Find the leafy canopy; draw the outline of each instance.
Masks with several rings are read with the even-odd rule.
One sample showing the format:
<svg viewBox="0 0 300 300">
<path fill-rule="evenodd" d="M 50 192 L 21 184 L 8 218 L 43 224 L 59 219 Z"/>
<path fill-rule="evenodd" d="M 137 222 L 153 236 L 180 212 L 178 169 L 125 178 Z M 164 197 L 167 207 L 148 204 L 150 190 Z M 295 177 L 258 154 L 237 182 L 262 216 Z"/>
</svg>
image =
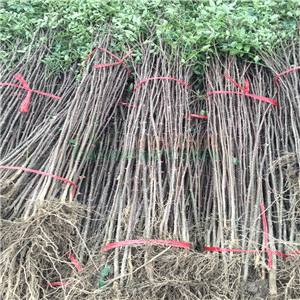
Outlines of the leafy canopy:
<svg viewBox="0 0 300 300">
<path fill-rule="evenodd" d="M 171 49 L 183 45 L 182 60 L 183 64 L 193 59 L 195 63 L 203 63 L 209 54 L 219 54 L 223 52 L 246 57 L 258 62 L 257 51 L 273 50 L 279 43 L 299 38 L 300 2 L 296 0 L 284 1 L 275 0 L 231 1 L 227 0 L 187 1 L 175 0 L 171 1 L 155 0 L 110 1 L 90 0 L 64 1 L 58 0 L 2 0 L 0 5 L 0 37 L 1 45 L 0 59 L 5 63 L 10 59 L 12 50 L 16 52 L 14 64 L 29 47 L 36 47 L 49 40 L 53 40 L 50 52 L 44 60 L 54 71 L 69 67 L 75 61 L 83 61 L 94 46 L 91 42 L 96 34 L 105 34 L 109 29 L 112 35 L 109 50 L 122 53 L 126 52 L 129 46 L 135 52 L 134 56 L 137 62 L 141 58 L 140 43 L 153 43 L 150 37 L 154 37 L 153 51 L 158 51 L 158 37 L 162 38 Z M 48 32 L 43 39 L 37 39 L 35 33 L 42 31 Z M 20 41 L 20 47 L 16 50 L 16 41 Z"/>
</svg>

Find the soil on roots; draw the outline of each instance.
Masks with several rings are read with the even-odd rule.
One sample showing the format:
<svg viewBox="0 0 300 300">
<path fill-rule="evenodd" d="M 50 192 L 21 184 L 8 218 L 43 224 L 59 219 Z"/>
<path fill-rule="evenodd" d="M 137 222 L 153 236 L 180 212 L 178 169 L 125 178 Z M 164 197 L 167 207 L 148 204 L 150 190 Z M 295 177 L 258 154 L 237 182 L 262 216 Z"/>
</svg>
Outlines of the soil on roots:
<svg viewBox="0 0 300 300">
<path fill-rule="evenodd" d="M 247 283 L 243 283 L 244 262 L 242 253 L 193 252 L 178 248 L 174 248 L 151 244 L 126 248 L 122 247 L 90 255 L 82 270 L 78 272 L 67 257 L 67 252 L 73 253 L 76 258 L 75 239 L 81 208 L 73 203 L 69 205 L 55 203 L 38 209 L 36 214 L 27 220 L 20 219 L 13 222 L 2 221 L 2 228 L 3 236 L 1 270 L 1 299 L 41 299 L 54 300 L 63 299 L 67 300 L 126 299 L 225 299 L 235 300 L 282 299 L 296 299 L 300 297 L 300 265 L 299 256 L 295 255 L 288 258 L 278 258 L 277 277 L 278 294 L 276 298 L 268 296 L 268 269 L 266 263 L 257 268 L 257 258 L 262 258 L 260 254 L 255 254 L 249 262 L 250 269 Z M 124 256 L 124 251 L 129 251 L 124 275 L 120 277 L 121 260 L 118 269 L 114 263 L 119 258 Z M 67 282 L 67 285 L 51 287 L 45 285 L 55 282 Z"/>
<path fill-rule="evenodd" d="M 115 268 L 110 268 L 117 256 L 122 256 L 125 248 L 101 252 L 90 259 L 81 272 L 71 279 L 72 284 L 58 290 L 55 299 L 86 299 L 90 300 L 103 299 L 183 299 L 252 299 L 259 296 L 266 296 L 268 289 L 267 281 L 259 280 L 259 275 L 253 268 L 251 278 L 252 288 L 258 281 L 263 288 L 258 288 L 253 292 L 242 280 L 243 263 L 241 254 L 231 256 L 227 254 L 221 259 L 221 255 L 217 253 L 196 253 L 185 250 L 155 245 L 149 245 L 129 248 L 126 273 L 123 277 L 116 274 Z M 101 275 L 106 268 L 105 276 Z"/>
<path fill-rule="evenodd" d="M 73 272 L 68 279 L 69 284 L 62 287 L 54 287 L 50 299 L 85 300 L 116 299 L 124 300 L 135 299 L 190 299 L 251 300 L 292 299 L 299 297 L 299 279 L 300 271 L 299 257 L 295 256 L 287 261 L 282 259 L 278 266 L 278 295 L 271 297 L 268 293 L 268 276 L 267 265 L 263 273 L 253 267 L 250 271 L 250 275 L 247 282 L 243 282 L 243 261 L 242 254 L 237 253 L 233 255 L 207 252 L 200 253 L 155 245 L 146 246 L 130 247 L 127 262 L 127 267 L 125 275 L 121 277 L 113 266 L 117 256 L 122 256 L 125 249 L 123 248 L 101 252 L 91 257 L 81 272 Z M 249 265 L 254 266 L 256 257 L 254 256 Z"/>
<path fill-rule="evenodd" d="M 20 219 L 13 221 L 8 221 L 2 220 L 2 248 L 1 271 L 1 299 L 5 300 L 24 299 L 48 299 L 49 293 L 55 292 L 55 290 L 46 288 L 46 284 L 59 281 L 63 281 L 70 276 L 74 268 L 66 255 L 68 251 L 72 251 L 76 233 L 76 228 L 79 218 L 78 210 L 80 211 L 78 205 L 68 204 L 52 203 L 46 206 L 38 208 L 37 213 L 26 220 Z"/>
</svg>

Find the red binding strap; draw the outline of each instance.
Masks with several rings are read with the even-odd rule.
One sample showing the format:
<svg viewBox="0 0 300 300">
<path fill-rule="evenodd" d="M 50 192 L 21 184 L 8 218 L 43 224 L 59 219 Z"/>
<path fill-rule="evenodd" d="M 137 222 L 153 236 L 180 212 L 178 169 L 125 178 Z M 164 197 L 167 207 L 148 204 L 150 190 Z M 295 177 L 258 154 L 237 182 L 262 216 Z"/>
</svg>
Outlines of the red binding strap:
<svg viewBox="0 0 300 300">
<path fill-rule="evenodd" d="M 27 83 L 21 74 L 16 74 L 12 77 L 19 81 L 23 84 L 23 86 L 15 85 L 17 84 L 7 83 L 0 83 L 0 85 L 13 86 L 18 88 L 23 89 L 28 91 L 26 96 L 24 100 L 22 102 L 19 108 L 22 112 L 28 112 L 29 105 L 32 92 L 33 92 L 50 97 L 54 98 L 58 100 L 61 100 L 62 98 L 57 96 L 39 91 L 30 89 L 29 85 Z"/>
<path fill-rule="evenodd" d="M 277 83 L 279 76 L 283 75 L 292 71 L 294 71 L 298 69 L 300 69 L 300 66 L 295 66 L 297 67 L 294 67 L 283 72 L 278 74 L 275 79 L 275 84 L 279 84 Z"/>
<path fill-rule="evenodd" d="M 127 103 L 123 102 L 118 102 L 118 104 L 125 105 L 125 106 L 133 108 L 134 106 L 135 105 L 131 105 Z"/>
<path fill-rule="evenodd" d="M 107 245 L 100 250 L 100 252 L 108 250 L 114 248 L 122 246 L 132 245 L 141 244 L 145 244 L 149 243 L 158 244 L 166 246 L 170 246 L 174 247 L 183 248 L 190 250 L 190 246 L 188 243 L 184 242 L 177 241 L 161 240 L 150 239 L 150 240 L 141 239 L 139 240 L 129 240 L 121 241 L 109 244 L 110 245 Z"/>
<path fill-rule="evenodd" d="M 94 65 L 94 69 L 99 68 L 106 66 L 109 66 L 121 64 L 121 63 L 125 66 L 127 70 L 128 77 L 129 79 L 130 73 L 129 69 L 124 61 L 125 58 L 129 56 L 129 55 L 133 53 L 133 51 L 130 51 L 121 59 L 117 56 L 108 50 L 104 48 L 98 47 L 96 47 L 87 57 L 85 61 L 86 62 L 93 53 L 99 49 L 104 51 L 106 52 L 118 60 L 120 62 L 109 64 L 102 64 Z M 80 72 L 82 69 L 81 67 Z"/>
<path fill-rule="evenodd" d="M 68 251 L 67 255 L 68 257 L 76 268 L 78 272 L 82 270 L 83 268 L 81 264 L 80 266 L 80 264 Z"/>
<path fill-rule="evenodd" d="M 62 286 L 68 285 L 68 282 L 53 282 L 55 283 L 48 284 L 44 284 L 45 287 L 49 287 Z"/>
<path fill-rule="evenodd" d="M 226 91 L 214 91 L 209 93 L 206 97 L 207 99 L 210 95 L 215 94 L 237 94 L 246 96 L 266 102 L 271 104 L 275 106 L 276 107 L 278 107 L 278 102 L 275 100 L 271 98 L 260 96 L 252 94 L 249 94 L 250 85 L 248 79 L 245 79 L 245 88 L 242 87 L 235 82 L 232 78 L 227 75 L 222 75 L 226 78 L 233 82 L 236 86 L 244 91 L 244 93 L 240 92 Z"/>
<path fill-rule="evenodd" d="M 68 252 L 67 255 L 68 257 L 76 268 L 78 272 L 82 270 L 83 268 L 75 258 Z M 63 286 L 68 285 L 68 283 L 69 282 L 53 282 L 55 283 L 48 284 L 44 284 L 45 287 Z"/>
<path fill-rule="evenodd" d="M 186 87 L 188 91 L 189 86 L 188 88 L 188 85 L 184 82 L 175 78 L 167 77 L 154 77 L 152 78 L 148 78 L 142 81 L 135 86 L 133 91 L 135 91 L 138 86 L 139 88 L 139 86 L 147 81 L 151 80 L 160 79 L 170 80 L 174 80 L 186 86 Z"/>
<path fill-rule="evenodd" d="M 262 214 L 262 218 L 264 229 L 264 236 L 265 246 L 266 250 L 250 250 L 236 249 L 232 249 L 217 247 L 204 247 L 204 250 L 207 251 L 228 252 L 250 253 L 267 253 L 268 255 L 268 265 L 269 269 L 272 269 L 272 254 L 275 254 L 285 258 L 290 257 L 293 255 L 300 253 L 300 249 L 294 252 L 289 254 L 285 254 L 278 251 L 273 251 L 269 250 L 268 241 L 268 228 L 266 219 L 265 214 L 264 204 L 262 203 L 261 202 L 260 206 Z"/>
<path fill-rule="evenodd" d="M 51 177 L 68 183 L 74 186 L 73 190 L 72 191 L 72 195 L 74 198 L 75 191 L 78 186 L 79 185 L 75 185 L 74 183 L 67 179 L 51 174 L 40 171 L 30 169 L 26 168 L 10 166 L 0 166 L 1 169 L 7 169 L 16 170 L 20 170 L 29 172 Z"/>
<path fill-rule="evenodd" d="M 184 117 L 191 117 L 203 119 L 207 119 L 207 116 L 200 115 L 196 114 L 190 114 L 188 115 L 184 115 Z"/>
</svg>

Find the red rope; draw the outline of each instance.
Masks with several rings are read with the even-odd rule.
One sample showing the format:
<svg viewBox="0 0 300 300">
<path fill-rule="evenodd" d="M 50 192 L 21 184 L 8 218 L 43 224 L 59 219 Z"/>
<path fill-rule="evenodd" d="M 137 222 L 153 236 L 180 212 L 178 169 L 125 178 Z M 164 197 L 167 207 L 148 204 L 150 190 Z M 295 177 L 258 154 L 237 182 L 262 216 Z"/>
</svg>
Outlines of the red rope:
<svg viewBox="0 0 300 300">
<path fill-rule="evenodd" d="M 293 255 L 300 253 L 300 250 L 298 250 L 294 252 L 289 254 L 285 254 L 278 251 L 274 251 L 254 250 L 233 249 L 224 248 L 218 247 L 204 247 L 204 250 L 207 251 L 227 252 L 231 252 L 248 253 L 266 253 L 275 254 L 277 255 L 285 258 L 290 257 Z"/>
<path fill-rule="evenodd" d="M 1 169 L 7 169 L 16 170 L 20 170 L 34 173 L 46 176 L 50 176 L 51 177 L 68 183 L 74 186 L 72 193 L 73 198 L 74 197 L 75 191 L 78 186 L 79 185 L 75 185 L 74 183 L 67 179 L 51 174 L 40 171 L 30 169 L 26 168 L 10 166 L 0 166 Z"/>
<path fill-rule="evenodd" d="M 184 117 L 191 117 L 198 118 L 207 119 L 207 116 L 205 116 L 194 114 L 190 114 L 188 115 L 184 115 Z"/>
<path fill-rule="evenodd" d="M 76 268 L 79 273 L 83 268 L 75 258 L 68 252 L 67 255 L 68 257 Z M 53 282 L 55 283 L 48 284 L 44 284 L 45 287 L 49 287 L 60 286 L 68 285 L 68 282 Z"/>
<path fill-rule="evenodd" d="M 268 266 L 271 270 L 272 268 L 272 254 L 270 252 L 268 244 L 268 227 L 266 219 L 265 214 L 264 204 L 262 203 L 261 202 L 260 206 L 262 214 L 262 218 L 264 229 L 264 237 L 265 243 L 266 253 L 268 253 L 269 260 L 268 262 Z"/>
<path fill-rule="evenodd" d="M 237 94 L 251 97 L 268 103 L 272 104 L 276 107 L 278 107 L 279 106 L 277 101 L 273 99 L 261 96 L 254 95 L 252 94 L 248 94 L 240 92 L 224 91 L 212 91 L 214 92 L 210 92 L 207 96 L 207 99 L 210 95 L 215 94 Z"/>
<path fill-rule="evenodd" d="M 118 102 L 118 104 L 121 104 L 126 106 L 129 107 L 133 108 L 134 106 L 135 105 L 131 105 L 127 103 L 123 102 Z"/>
<path fill-rule="evenodd" d="M 139 240 L 129 240 L 121 241 L 109 244 L 110 245 L 107 245 L 100 250 L 100 252 L 108 250 L 114 248 L 122 246 L 131 245 L 141 244 L 145 244 L 149 243 L 158 244 L 166 246 L 171 246 L 180 248 L 184 248 L 190 250 L 190 246 L 188 243 L 184 242 L 177 241 L 161 240 L 150 239 L 150 240 L 141 239 Z"/>
<path fill-rule="evenodd" d="M 117 58 L 119 59 L 119 62 L 113 63 L 104 64 L 100 64 L 94 65 L 94 67 L 95 69 L 107 66 L 111 66 L 121 64 L 121 63 L 125 65 L 123 66 L 127 66 L 124 62 L 125 58 L 127 58 L 131 53 L 132 55 L 133 51 L 129 51 L 122 59 Z M 128 78 L 130 74 L 131 73 L 128 73 Z M 129 72 L 129 70 L 127 67 L 127 71 Z"/>
<path fill-rule="evenodd" d="M 79 273 L 83 268 L 81 264 L 80 266 L 80 264 L 68 251 L 67 255 L 68 257 L 76 268 Z"/>
<path fill-rule="evenodd" d="M 154 77 L 152 78 L 148 78 L 142 81 L 136 85 L 133 91 L 135 91 L 137 87 L 144 83 L 145 82 L 151 80 L 159 79 L 174 80 L 186 86 L 186 87 L 188 91 L 189 86 L 188 88 L 188 85 L 184 82 L 175 78 L 167 77 Z"/>
<path fill-rule="evenodd" d="M 68 282 L 53 282 L 55 283 L 48 284 L 44 284 L 45 287 L 50 287 L 61 286 L 68 285 Z"/>
<path fill-rule="evenodd" d="M 235 82 L 232 78 L 227 75 L 223 75 L 223 76 L 231 81 L 238 87 L 244 91 L 244 93 L 240 92 L 226 91 L 214 91 L 209 93 L 206 97 L 207 99 L 210 95 L 215 94 L 237 94 L 246 96 L 263 101 L 264 102 L 270 103 L 276 107 L 278 107 L 278 102 L 275 100 L 271 98 L 260 96 L 252 94 L 249 94 L 249 83 L 248 79 L 245 79 L 245 88 L 242 87 Z"/>
<path fill-rule="evenodd" d="M 245 88 L 242 87 L 237 83 L 230 77 L 227 75 L 223 75 L 224 77 L 228 79 L 235 84 L 238 88 L 242 89 L 245 93 L 249 93 L 250 86 L 249 84 L 249 80 L 247 79 L 245 79 Z"/>
<path fill-rule="evenodd" d="M 26 96 L 24 100 L 22 102 L 19 108 L 22 112 L 28 112 L 29 105 L 32 92 L 33 92 L 50 97 L 54 98 L 58 100 L 61 100 L 62 98 L 57 96 L 39 91 L 30 89 L 29 85 L 27 83 L 21 74 L 16 74 L 12 77 L 19 81 L 24 85 L 22 86 L 20 86 L 15 84 L 9 83 L 0 83 L 0 85 L 8 86 L 12 86 L 23 89 L 28 91 Z"/>
<path fill-rule="evenodd" d="M 204 250 L 207 251 L 228 252 L 233 252 L 246 253 L 244 252 L 251 253 L 268 253 L 269 260 L 268 261 L 268 266 L 271 270 L 272 268 L 272 254 L 275 254 L 282 257 L 286 258 L 296 254 L 300 253 L 300 250 L 298 250 L 289 254 L 285 254 L 278 251 L 273 251 L 269 250 L 268 241 L 268 228 L 266 219 L 265 214 L 264 204 L 262 203 L 261 202 L 260 206 L 262 214 L 262 218 L 264 229 L 264 236 L 265 246 L 266 250 L 250 250 L 236 249 L 232 249 L 217 247 L 204 247 Z"/>
<path fill-rule="evenodd" d="M 295 70 L 300 69 L 300 66 L 295 66 L 297 67 L 294 67 L 290 69 L 278 74 L 275 79 L 275 84 L 279 84 L 277 83 L 279 76 L 280 76 Z"/>
<path fill-rule="evenodd" d="M 129 69 L 124 61 L 125 58 L 129 56 L 129 55 L 133 53 L 133 51 L 130 51 L 121 59 L 117 56 L 108 50 L 104 48 L 98 47 L 96 47 L 87 57 L 85 61 L 85 64 L 89 58 L 93 53 L 99 49 L 104 51 L 106 52 L 118 60 L 120 62 L 109 64 L 102 64 L 94 65 L 94 68 L 102 68 L 100 67 L 108 66 L 117 65 L 122 63 L 126 68 L 127 69 L 128 77 L 129 79 L 130 73 Z M 81 67 L 80 72 L 82 69 Z"/>
</svg>

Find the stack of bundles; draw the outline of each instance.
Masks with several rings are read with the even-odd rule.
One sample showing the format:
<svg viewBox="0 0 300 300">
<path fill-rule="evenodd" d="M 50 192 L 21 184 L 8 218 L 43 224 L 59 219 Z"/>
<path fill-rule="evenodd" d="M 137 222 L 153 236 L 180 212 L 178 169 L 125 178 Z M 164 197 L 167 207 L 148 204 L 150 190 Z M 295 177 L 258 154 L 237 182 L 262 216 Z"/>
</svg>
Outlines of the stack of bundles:
<svg viewBox="0 0 300 300">
<path fill-rule="evenodd" d="M 12 170 L 3 170 L 3 179 L 5 184 L 2 195 L 8 203 L 5 208 L 4 215 L 3 242 L 4 248 L 1 278 L 1 288 L 4 299 L 26 298 L 41 299 L 46 292 L 44 284 L 59 280 L 69 277 L 71 269 L 66 254 L 74 245 L 74 238 L 78 232 L 78 227 L 80 207 L 72 199 L 71 192 L 69 196 L 70 202 L 66 201 L 70 188 L 78 182 L 82 185 L 80 178 L 88 166 L 88 160 L 84 159 L 93 147 L 95 140 L 105 140 L 107 133 L 107 127 L 120 99 L 127 81 L 127 69 L 122 65 L 94 69 L 91 73 L 88 69 L 83 73 L 82 79 L 76 88 L 65 111 L 55 111 L 57 117 L 53 120 L 57 125 L 52 127 L 51 118 L 36 132 L 34 138 L 30 134 L 24 142 L 27 148 L 17 145 L 14 151 L 9 152 L 1 161 L 1 165 L 12 165 L 20 167 L 26 167 L 55 175 L 55 178 L 38 174 Z M 97 62 L 106 63 L 115 62 L 106 51 L 96 51 L 95 58 Z M 109 40 L 107 36 L 98 42 L 101 48 L 106 48 Z M 66 96 L 70 94 L 71 87 L 67 86 L 65 91 Z M 68 183 L 58 180 L 57 176 L 67 179 Z M 13 157 L 15 151 L 19 152 Z M 64 97 L 63 93 L 58 96 Z M 26 155 L 28 148 L 30 152 Z"/>
<path fill-rule="evenodd" d="M 1 166 L 13 166 L 45 171 L 48 164 L 49 155 L 57 143 L 63 124 L 65 121 L 67 111 L 75 94 L 77 84 L 76 84 L 74 72 L 65 73 L 60 77 L 53 74 L 43 61 L 47 54 L 47 49 L 50 45 L 43 45 L 36 49 L 29 48 L 23 59 L 9 72 L 3 71 L 1 90 L 1 133 L 0 137 L 1 149 Z M 25 199 L 35 186 L 36 182 L 40 175 L 34 175 L 20 171 L 4 170 L 1 169 L 1 177 L 2 185 L 1 189 L 2 203 L 2 217 L 5 219 L 12 219 L 21 215 L 24 208 L 27 204 Z M 36 92 L 47 93 L 49 96 L 44 95 Z M 27 104 L 23 105 L 27 100 Z"/>
<path fill-rule="evenodd" d="M 250 80 L 250 94 L 272 97 L 274 93 L 274 82 L 265 69 L 256 65 L 251 67 L 245 63 L 237 61 L 235 57 L 228 56 L 223 64 L 218 60 L 212 61 L 209 69 L 206 73 L 208 92 L 217 91 L 224 91 L 228 93 L 216 93 L 209 96 L 207 102 L 209 120 L 208 125 L 208 132 L 211 142 L 210 146 L 214 156 L 212 161 L 213 169 L 213 203 L 210 220 L 211 224 L 207 231 L 206 244 L 210 246 L 249 250 L 264 250 L 264 243 L 261 218 L 260 204 L 264 203 L 269 224 L 269 242 L 270 250 L 277 250 L 275 244 L 275 238 L 281 237 L 276 225 L 279 221 L 281 226 L 288 226 L 288 221 L 283 219 L 282 215 L 283 199 L 275 199 L 277 184 L 270 168 L 279 155 L 281 149 L 279 142 L 282 138 L 276 130 L 276 125 L 278 121 L 279 111 L 274 100 L 271 104 L 249 96 L 239 95 L 227 92 L 236 91 L 240 92 L 230 80 L 222 75 L 228 75 L 241 86 L 246 78 Z M 249 259 L 254 254 L 247 253 L 243 256 L 244 270 L 244 281 L 248 276 Z M 275 256 L 273 255 L 273 268 L 276 264 Z M 246 80 L 244 90 L 248 89 Z M 227 256 L 225 252 L 223 256 L 225 261 Z"/>
<path fill-rule="evenodd" d="M 296 249 L 300 249 L 300 78 L 299 73 L 300 59 L 300 44 L 293 43 L 286 47 L 282 47 L 281 51 L 277 54 L 269 54 L 267 57 L 263 55 L 263 59 L 271 70 L 276 81 L 277 96 L 280 107 L 279 116 L 280 120 L 274 129 L 281 139 L 272 140 L 280 145 L 280 154 L 277 160 L 273 162 L 272 170 L 272 174 L 276 183 L 276 191 L 274 195 L 277 205 L 281 205 L 281 218 L 276 221 L 273 225 L 276 229 L 276 236 L 279 242 L 278 249 L 285 252 L 292 252 Z M 295 255 L 281 262 L 282 268 L 278 276 L 285 288 L 288 295 L 292 298 L 300 298 L 300 255 Z M 288 70 L 289 72 L 283 73 Z"/>
<path fill-rule="evenodd" d="M 188 113 L 189 93 L 185 84 L 171 79 L 146 79 L 158 77 L 170 77 L 188 84 L 191 74 L 190 69 L 179 65 L 178 52 L 172 64 L 163 51 L 157 56 L 151 54 L 151 47 L 143 49 L 143 64 L 135 67 L 136 85 L 127 109 L 127 116 L 123 126 L 120 159 L 111 184 L 112 195 L 106 195 L 101 204 L 97 209 L 101 216 L 102 221 L 98 222 L 98 233 L 94 236 L 98 242 L 96 248 L 112 242 L 136 239 L 156 239 L 189 241 L 190 220 L 188 218 L 188 201 L 186 184 L 188 175 L 189 159 L 185 157 L 189 145 L 188 141 L 191 134 L 190 119 L 185 117 Z M 127 257 L 132 254 L 129 247 L 124 248 L 115 248 L 114 262 L 109 263 L 114 265 L 113 278 L 124 277 L 127 270 Z M 100 169 L 94 175 L 95 179 L 94 187 L 101 188 L 102 176 L 98 176 Z M 137 267 L 139 259 L 135 256 Z M 149 259 L 146 253 L 145 260 Z"/>
<path fill-rule="evenodd" d="M 75 75 L 71 72 L 59 77 L 52 73 L 43 62 L 50 44 L 42 45 L 36 49 L 29 48 L 23 59 L 9 72 L 1 70 L 3 76 L 0 81 L 10 85 L 1 85 L 1 160 L 0 165 L 28 168 L 45 171 L 48 162 L 49 154 L 57 143 L 66 114 L 76 90 Z M 31 176 L 33 174 L 27 172 L 1 169 L 1 197 L 2 253 L 0 286 L 1 294 L 1 299 L 42 299 L 43 284 L 48 280 L 48 273 L 55 273 L 55 264 L 61 257 L 61 252 L 65 253 L 69 243 L 64 233 L 74 230 L 73 223 L 78 219 L 78 215 L 70 215 L 68 208 L 51 204 L 40 209 L 35 217 L 26 221 L 22 218 L 24 210 L 27 204 L 27 195 L 34 191 L 37 180 L 41 175 Z M 24 99 L 29 100 L 28 112 L 26 106 L 22 106 L 22 113 L 19 108 Z M 37 91 L 63 98 L 60 100 L 34 92 Z M 64 223 L 67 218 L 70 224 Z M 28 89 L 32 89 L 31 96 Z M 68 264 L 64 264 L 67 269 Z"/>
<path fill-rule="evenodd" d="M 26 147 L 21 149 L 21 154 L 26 154 L 21 162 L 19 152 L 15 159 L 12 155 L 4 157 L 2 164 L 16 165 L 22 167 L 29 167 L 33 169 L 46 172 L 67 179 L 72 182 L 78 182 L 80 178 L 81 172 L 87 163 L 87 159 L 82 159 L 90 150 L 93 145 L 95 139 L 100 139 L 111 116 L 111 114 L 120 98 L 127 80 L 127 74 L 126 69 L 122 66 L 117 66 L 95 69 L 90 73 L 88 69 L 84 72 L 80 83 L 72 95 L 71 103 L 65 111 L 58 114 L 54 114 L 55 119 L 51 118 L 56 111 L 48 111 L 48 119 L 40 130 L 35 132 L 34 138 L 29 135 L 26 141 Z M 12 188 L 14 197 L 14 208 L 18 207 L 18 217 L 22 214 L 29 216 L 37 207 L 38 203 L 42 204 L 45 200 L 50 201 L 57 197 L 61 197 L 63 203 L 70 188 L 70 184 L 65 185 L 61 181 L 48 177 L 37 174 L 22 174 L 21 173 L 23 189 L 21 190 L 14 184 Z M 103 51 L 96 52 L 96 60 L 102 62 L 110 62 L 111 56 Z M 8 170 L 4 172 L 4 178 L 9 178 L 15 171 Z M 108 39 L 101 41 L 103 49 L 107 46 Z M 70 92 L 70 86 L 64 90 L 68 95 Z M 52 122 L 60 125 L 53 128 L 51 126 Z M 46 138 L 50 135 L 51 139 Z M 30 183 L 27 181 L 30 177 Z"/>
<path fill-rule="evenodd" d="M 289 210 L 290 215 L 295 217 L 300 204 L 300 176 L 299 172 L 300 160 L 300 126 L 299 122 L 300 118 L 300 78 L 299 74 L 300 58 L 300 44 L 296 45 L 295 43 L 287 47 L 283 48 L 279 55 L 270 54 L 268 57 L 263 56 L 263 59 L 272 71 L 273 75 L 276 80 L 277 93 L 276 97 L 279 99 L 280 107 L 280 122 L 276 128 L 280 133 L 281 137 L 282 151 L 281 155 L 275 167 L 278 167 L 282 179 L 284 176 L 287 190 L 284 190 L 275 196 L 286 198 L 291 206 L 285 206 L 285 209 Z M 286 232 L 286 238 L 292 242 L 295 237 L 295 223 L 293 223 L 291 228 L 285 228 Z M 288 69 L 289 72 L 285 73 Z"/>
<path fill-rule="evenodd" d="M 2 151 L 2 157 L 13 151 L 31 137 L 37 134 L 47 121 L 51 120 L 53 125 L 55 118 L 55 113 L 62 110 L 62 106 L 66 109 L 71 93 L 70 88 L 75 89 L 74 82 L 74 76 L 65 73 L 62 78 L 51 74 L 51 70 L 45 64 L 43 60 L 47 55 L 47 49 L 50 45 L 43 45 L 35 49 L 29 48 L 23 59 L 9 72 L 2 69 L 1 86 L 1 135 L 0 139 Z M 50 94 L 55 97 L 46 96 L 32 91 L 30 98 L 28 95 L 28 90 L 22 81 L 22 77 L 26 81 L 30 89 Z M 30 101 L 27 108 L 23 106 L 26 95 Z M 65 98 L 61 100 L 59 98 L 63 95 Z"/>
</svg>

